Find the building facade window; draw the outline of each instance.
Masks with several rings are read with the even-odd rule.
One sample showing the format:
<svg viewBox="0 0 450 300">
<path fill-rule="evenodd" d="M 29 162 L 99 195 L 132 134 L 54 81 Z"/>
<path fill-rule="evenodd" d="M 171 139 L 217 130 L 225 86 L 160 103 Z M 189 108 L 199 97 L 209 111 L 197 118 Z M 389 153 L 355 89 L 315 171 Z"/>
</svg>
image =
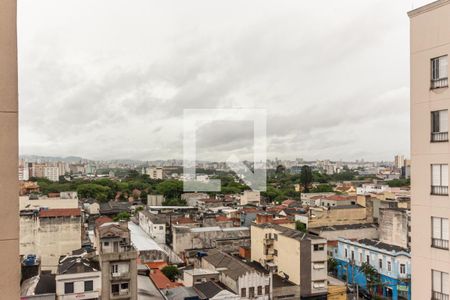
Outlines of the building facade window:
<svg viewBox="0 0 450 300">
<path fill-rule="evenodd" d="M 389 260 L 387 263 L 387 268 L 388 272 L 391 272 L 391 263 Z"/>
<path fill-rule="evenodd" d="M 265 287 L 265 293 L 266 295 L 270 294 L 270 287 L 271 286 L 267 285 Z"/>
<path fill-rule="evenodd" d="M 258 285 L 257 290 L 258 295 L 262 295 L 262 286 L 259 286 Z"/>
<path fill-rule="evenodd" d="M 369 264 L 370 264 L 370 255 L 366 255 L 366 263 Z"/>
<path fill-rule="evenodd" d="M 325 248 L 324 244 L 314 244 L 314 251 L 323 251 Z"/>
<path fill-rule="evenodd" d="M 355 254 L 353 250 L 351 252 L 351 260 L 354 261 L 355 259 Z"/>
<path fill-rule="evenodd" d="M 255 288 L 254 287 L 250 287 L 249 290 L 249 298 L 254 298 L 255 294 Z"/>
<path fill-rule="evenodd" d="M 448 57 L 449 56 L 446 55 L 442 56 L 431 59 L 431 89 L 441 88 L 446 87 L 448 87 Z"/>
<path fill-rule="evenodd" d="M 74 293 L 74 283 L 72 282 L 68 282 L 64 283 L 64 293 L 66 294 L 70 294 Z"/>
<path fill-rule="evenodd" d="M 435 270 L 432 270 L 432 299 L 435 300 L 448 300 L 449 298 L 449 274 Z"/>
<path fill-rule="evenodd" d="M 400 264 L 400 274 L 404 275 L 405 273 L 406 275 L 406 265 L 404 264 Z"/>
<path fill-rule="evenodd" d="M 383 261 L 380 257 L 379 262 L 379 268 L 382 269 L 383 265 Z"/>
<path fill-rule="evenodd" d="M 346 249 L 344 249 L 344 257 L 347 258 L 348 256 L 348 250 Z"/>
<path fill-rule="evenodd" d="M 85 293 L 87 291 L 93 291 L 93 281 L 91 280 L 87 280 L 89 281 L 84 281 L 84 289 Z"/>
<path fill-rule="evenodd" d="M 432 247 L 436 248 L 445 249 L 449 249 L 449 226 L 448 219 L 446 218 L 433 217 L 431 218 L 432 226 Z"/>
<path fill-rule="evenodd" d="M 241 288 L 241 297 L 246 297 L 246 288 Z"/>
<path fill-rule="evenodd" d="M 438 110 L 440 111 L 435 111 L 431 112 L 431 142 L 447 142 L 448 140 L 448 110 Z"/>
<path fill-rule="evenodd" d="M 446 164 L 432 164 L 431 167 L 432 178 L 431 179 L 431 194 L 436 195 L 448 195 L 448 165 Z"/>
</svg>

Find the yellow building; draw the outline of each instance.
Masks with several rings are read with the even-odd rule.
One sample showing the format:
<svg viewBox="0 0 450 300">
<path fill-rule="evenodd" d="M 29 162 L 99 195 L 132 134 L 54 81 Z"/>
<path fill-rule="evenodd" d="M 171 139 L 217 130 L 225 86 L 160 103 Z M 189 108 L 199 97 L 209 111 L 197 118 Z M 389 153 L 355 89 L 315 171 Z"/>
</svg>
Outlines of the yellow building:
<svg viewBox="0 0 450 300">
<path fill-rule="evenodd" d="M 293 229 L 273 224 L 265 223 L 267 224 L 252 224 L 251 229 L 251 260 L 259 263 L 265 267 L 296 285 L 300 286 L 300 292 L 302 296 L 315 296 L 327 294 L 327 249 L 326 240 L 322 238 L 304 233 Z"/>
</svg>

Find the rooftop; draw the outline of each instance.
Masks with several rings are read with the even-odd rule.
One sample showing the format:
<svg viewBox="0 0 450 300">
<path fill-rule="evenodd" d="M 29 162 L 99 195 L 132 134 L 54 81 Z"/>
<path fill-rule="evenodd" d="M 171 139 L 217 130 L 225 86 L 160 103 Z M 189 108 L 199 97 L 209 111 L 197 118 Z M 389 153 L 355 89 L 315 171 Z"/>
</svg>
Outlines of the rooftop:
<svg viewBox="0 0 450 300">
<path fill-rule="evenodd" d="M 164 289 L 168 288 L 168 289 L 180 286 L 184 285 L 183 284 L 175 282 L 170 281 L 159 269 L 153 269 L 149 276 L 158 289 Z"/>
<path fill-rule="evenodd" d="M 155 250 L 163 252 L 165 252 L 147 233 L 143 231 L 141 227 L 130 221 L 129 223 L 128 221 L 128 228 L 130 232 L 131 243 L 132 243 L 135 248 L 139 251 L 144 251 Z"/>
<path fill-rule="evenodd" d="M 59 209 L 55 209 L 41 210 L 39 213 L 39 217 L 43 218 L 50 217 L 76 217 L 81 216 L 81 210 L 78 208 L 57 208 Z"/>
<path fill-rule="evenodd" d="M 312 240 L 316 240 L 323 239 L 323 238 L 313 235 L 301 232 L 301 231 L 278 225 L 269 223 L 264 223 L 262 224 L 252 224 L 252 226 L 255 226 L 261 228 L 271 228 L 277 230 L 279 233 L 281 235 L 301 241 L 302 240 L 307 239 Z"/>
<path fill-rule="evenodd" d="M 238 259 L 227 254 L 221 251 L 214 249 L 208 250 L 208 255 L 202 258 L 203 259 L 212 265 L 216 268 L 225 268 L 223 273 L 232 278 L 236 280 L 241 276 L 249 272 L 256 272 L 261 273 L 254 268 L 244 263 Z"/>
<path fill-rule="evenodd" d="M 184 270 L 184 273 L 192 275 L 205 275 L 218 274 L 219 272 L 211 270 L 205 269 L 196 268 L 192 269 Z"/>
<path fill-rule="evenodd" d="M 99 267 L 98 262 L 92 261 L 82 257 L 78 256 L 66 256 L 61 258 L 58 267 L 58 274 L 71 274 L 82 273 L 95 272 L 99 271 Z"/>
<path fill-rule="evenodd" d="M 450 3 L 450 0 L 437 0 L 439 1 L 435 1 L 423 6 L 419 7 L 408 12 L 408 16 L 411 18 L 421 14 L 438 8 L 448 4 Z"/>
<path fill-rule="evenodd" d="M 200 283 L 194 285 L 194 289 L 196 290 L 199 295 L 204 296 L 205 299 L 209 299 L 214 297 L 219 293 L 223 291 L 224 289 L 214 282 L 212 281 L 207 281 L 205 282 Z"/>
<path fill-rule="evenodd" d="M 327 226 L 317 227 L 310 230 L 310 231 L 314 232 L 327 231 L 331 231 L 350 230 L 360 229 L 371 228 L 377 228 L 377 225 L 372 223 L 369 223 L 365 224 L 357 224 L 339 225 Z"/>
<path fill-rule="evenodd" d="M 362 239 L 354 241 L 342 238 L 338 238 L 339 242 L 341 242 L 349 244 L 358 244 L 362 246 L 372 247 L 386 252 L 397 253 L 402 252 L 404 253 L 409 254 L 409 250 L 402 247 L 385 243 L 382 242 L 378 240 L 370 239 Z"/>
</svg>

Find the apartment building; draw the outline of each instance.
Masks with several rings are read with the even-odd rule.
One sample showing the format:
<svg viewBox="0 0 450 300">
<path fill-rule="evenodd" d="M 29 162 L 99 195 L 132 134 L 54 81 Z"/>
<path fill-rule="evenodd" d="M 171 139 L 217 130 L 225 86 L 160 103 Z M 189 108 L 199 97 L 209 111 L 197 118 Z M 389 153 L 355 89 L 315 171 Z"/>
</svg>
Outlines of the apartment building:
<svg viewBox="0 0 450 300">
<path fill-rule="evenodd" d="M 99 270 L 98 261 L 91 259 L 89 259 L 83 255 L 69 255 L 61 257 L 58 266 L 58 271 L 55 277 L 56 285 L 56 295 L 58 300 L 71 300 L 76 299 L 85 300 L 100 299 L 101 291 L 101 271 Z"/>
<path fill-rule="evenodd" d="M 448 193 L 448 165 L 450 161 L 450 150 L 448 138 L 448 110 L 450 106 L 450 91 L 448 87 L 448 58 L 450 54 L 450 0 L 439 0 L 409 12 L 410 21 L 411 103 L 411 179 L 412 185 L 411 189 L 412 233 L 411 241 L 412 251 L 412 281 L 414 285 L 412 292 L 412 299 L 450 299 L 450 281 L 449 277 L 450 269 L 449 232 L 450 204 Z"/>
<path fill-rule="evenodd" d="M 144 174 L 148 175 L 150 179 L 163 179 L 164 173 L 163 168 L 159 167 L 150 167 L 146 168 L 143 168 L 143 174 Z"/>
<path fill-rule="evenodd" d="M 0 286 L 1 296 L 11 299 L 19 299 L 20 268 L 18 263 L 19 241 L 19 222 L 17 196 L 18 184 L 18 87 L 17 50 L 16 0 L 5 0 L 0 2 L 0 107 L 0 185 L 2 193 L 2 208 L 0 211 L 0 247 L 2 255 L 0 257 L 0 264 L 4 270 L 9 271 L 0 273 Z"/>
<path fill-rule="evenodd" d="M 311 235 L 289 228 L 274 224 L 266 223 L 264 224 L 252 224 L 251 229 L 251 260 L 258 263 L 296 285 L 300 287 L 301 298 L 304 299 L 312 298 L 317 299 L 326 299 L 327 289 L 327 240 L 317 236 Z"/>
<path fill-rule="evenodd" d="M 55 208 L 36 210 L 22 210 L 20 213 L 20 255 L 35 254 L 41 258 L 41 268 L 44 270 L 56 271 L 59 257 L 81 247 L 82 224 L 81 215 L 81 209 L 77 208 Z"/>
<path fill-rule="evenodd" d="M 95 243 L 99 256 L 100 266 L 102 273 L 102 282 L 101 299 L 120 299 L 137 300 L 137 253 L 131 245 L 131 240 L 127 222 L 106 222 L 104 223 L 98 222 L 95 231 Z"/>
</svg>

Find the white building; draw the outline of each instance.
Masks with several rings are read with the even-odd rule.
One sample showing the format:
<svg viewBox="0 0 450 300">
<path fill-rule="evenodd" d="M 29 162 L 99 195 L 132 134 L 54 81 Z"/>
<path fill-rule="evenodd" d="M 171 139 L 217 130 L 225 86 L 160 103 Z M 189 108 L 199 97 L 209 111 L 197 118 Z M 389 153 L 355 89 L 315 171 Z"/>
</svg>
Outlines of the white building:
<svg viewBox="0 0 450 300">
<path fill-rule="evenodd" d="M 50 180 L 55 182 L 59 181 L 59 175 L 60 177 L 59 168 L 55 166 L 47 166 L 43 168 L 44 174 L 44 178 L 46 178 Z"/>
<path fill-rule="evenodd" d="M 56 283 L 56 295 L 58 300 L 67 300 L 90 299 L 99 299 L 101 294 L 101 272 L 97 263 L 77 255 L 63 257 L 61 260 L 58 267 L 58 272 L 55 277 Z"/>
<path fill-rule="evenodd" d="M 387 185 L 369 184 L 363 184 L 362 186 L 357 188 L 357 194 L 360 195 L 364 195 L 372 193 L 382 193 L 388 191 L 389 191 L 390 187 Z"/>
<path fill-rule="evenodd" d="M 166 240 L 166 223 L 165 218 L 160 216 L 161 215 L 154 214 L 145 210 L 139 212 L 139 226 L 153 239 L 159 244 L 165 244 Z"/>
</svg>

